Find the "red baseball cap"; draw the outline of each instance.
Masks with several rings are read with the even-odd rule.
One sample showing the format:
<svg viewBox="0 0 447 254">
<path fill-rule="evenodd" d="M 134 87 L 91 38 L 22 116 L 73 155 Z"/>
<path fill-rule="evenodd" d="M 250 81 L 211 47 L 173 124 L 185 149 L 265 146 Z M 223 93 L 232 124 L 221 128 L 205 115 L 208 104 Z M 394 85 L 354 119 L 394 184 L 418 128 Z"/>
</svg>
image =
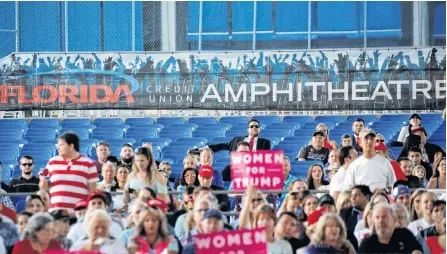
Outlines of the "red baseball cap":
<svg viewBox="0 0 447 254">
<path fill-rule="evenodd" d="M 199 169 L 199 176 L 204 177 L 209 177 L 207 178 L 213 177 L 213 173 L 214 171 L 212 167 L 208 165 L 202 165 Z"/>
<path fill-rule="evenodd" d="M 377 142 L 375 146 L 375 150 L 374 148 L 375 151 L 380 151 L 387 152 L 387 148 L 385 144 L 382 142 Z"/>
<path fill-rule="evenodd" d="M 316 223 L 320 218 L 326 211 L 324 208 L 321 208 L 314 211 L 309 215 L 307 219 L 308 225 L 309 226 L 310 226 Z"/>
<path fill-rule="evenodd" d="M 86 209 L 88 205 L 87 201 L 85 200 L 81 200 L 77 202 L 74 207 L 74 210 Z"/>
<path fill-rule="evenodd" d="M 170 209 L 169 208 L 166 202 L 160 199 L 157 198 L 149 200 L 146 204 L 147 204 L 147 206 L 156 208 L 160 209 L 164 212 L 166 212 Z"/>
</svg>

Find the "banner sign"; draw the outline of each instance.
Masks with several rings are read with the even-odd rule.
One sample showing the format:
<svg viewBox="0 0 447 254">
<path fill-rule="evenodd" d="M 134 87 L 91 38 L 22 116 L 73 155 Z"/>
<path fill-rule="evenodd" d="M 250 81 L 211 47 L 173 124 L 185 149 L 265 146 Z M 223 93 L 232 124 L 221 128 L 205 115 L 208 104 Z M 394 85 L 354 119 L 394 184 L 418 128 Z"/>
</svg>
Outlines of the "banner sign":
<svg viewBox="0 0 447 254">
<path fill-rule="evenodd" d="M 231 170 L 233 190 L 238 191 L 244 191 L 249 186 L 255 186 L 262 190 L 282 190 L 284 185 L 283 164 L 284 151 L 276 150 L 272 150 L 270 151 L 242 152 L 231 152 L 230 156 L 231 160 Z"/>
<path fill-rule="evenodd" d="M 133 109 L 220 109 L 243 110 L 304 110 L 363 109 L 367 110 L 382 109 L 398 110 L 413 109 L 441 109 L 445 108 L 446 84 L 446 54 L 444 48 L 432 48 L 406 49 L 333 50 L 294 52 L 219 53 L 215 52 L 195 53 L 89 53 L 45 53 L 41 54 L 19 53 L 3 58 L 0 62 L 0 110 L 41 109 L 95 109 L 110 108 Z"/>
<path fill-rule="evenodd" d="M 211 254 L 209 253 L 218 254 L 267 254 L 267 245 L 265 228 L 255 228 L 257 229 L 245 230 L 240 230 L 224 231 L 216 233 L 206 234 L 199 234 L 195 236 L 195 248 L 196 254 Z"/>
</svg>

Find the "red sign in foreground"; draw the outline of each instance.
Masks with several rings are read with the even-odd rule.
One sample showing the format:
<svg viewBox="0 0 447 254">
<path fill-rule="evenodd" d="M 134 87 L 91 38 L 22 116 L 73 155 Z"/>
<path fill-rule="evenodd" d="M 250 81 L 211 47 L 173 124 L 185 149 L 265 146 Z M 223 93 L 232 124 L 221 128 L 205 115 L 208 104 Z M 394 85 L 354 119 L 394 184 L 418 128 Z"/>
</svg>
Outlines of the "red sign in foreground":
<svg viewBox="0 0 447 254">
<path fill-rule="evenodd" d="M 231 169 L 233 190 L 238 191 L 243 191 L 249 186 L 255 186 L 262 190 L 283 190 L 284 179 L 282 165 L 283 167 L 283 151 L 277 151 L 274 150 L 270 151 L 244 152 L 231 152 Z"/>
<path fill-rule="evenodd" d="M 195 246 L 196 254 L 267 254 L 267 245 L 265 228 L 256 228 L 258 229 L 246 230 L 225 231 L 217 233 L 205 234 L 199 234 L 195 236 Z"/>
</svg>

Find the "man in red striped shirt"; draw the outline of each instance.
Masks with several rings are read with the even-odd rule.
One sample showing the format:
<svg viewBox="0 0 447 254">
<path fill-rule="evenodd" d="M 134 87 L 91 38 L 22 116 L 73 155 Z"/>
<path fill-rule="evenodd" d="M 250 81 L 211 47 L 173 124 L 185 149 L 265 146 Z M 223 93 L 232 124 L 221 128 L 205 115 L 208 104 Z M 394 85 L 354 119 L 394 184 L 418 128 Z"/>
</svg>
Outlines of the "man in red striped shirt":
<svg viewBox="0 0 447 254">
<path fill-rule="evenodd" d="M 96 184 L 99 180 L 95 164 L 90 158 L 79 154 L 79 139 L 77 135 L 73 133 L 63 133 L 58 139 L 58 149 L 59 155 L 50 159 L 44 171 L 40 173 L 40 181 L 39 185 L 41 189 L 49 189 L 50 195 L 50 211 L 57 209 L 67 209 L 70 213 L 74 213 L 74 205 L 80 200 L 85 200 L 89 194 L 96 191 Z M 49 181 L 45 178 L 49 175 Z"/>
</svg>

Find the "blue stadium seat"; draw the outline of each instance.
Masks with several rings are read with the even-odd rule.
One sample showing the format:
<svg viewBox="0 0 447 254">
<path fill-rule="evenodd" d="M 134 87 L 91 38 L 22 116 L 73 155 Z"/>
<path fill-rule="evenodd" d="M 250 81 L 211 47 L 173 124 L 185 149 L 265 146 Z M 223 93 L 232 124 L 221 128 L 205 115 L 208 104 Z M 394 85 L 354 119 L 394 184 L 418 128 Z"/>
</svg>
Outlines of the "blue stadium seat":
<svg viewBox="0 0 447 254">
<path fill-rule="evenodd" d="M 27 125 L 27 123 L 25 119 L 0 119 L 0 126 L 17 126 L 26 127 Z"/>
<path fill-rule="evenodd" d="M 151 118 L 128 118 L 125 120 L 125 124 L 127 124 L 131 126 L 139 125 L 143 124 L 145 125 L 149 125 L 154 123 L 154 120 Z"/>
<path fill-rule="evenodd" d="M 378 120 L 376 115 L 349 115 L 346 120 L 346 121 L 350 123 L 350 127 L 352 125 L 352 121 L 358 118 L 360 118 L 364 120 L 366 125 L 368 123 L 372 123 Z"/>
<path fill-rule="evenodd" d="M 182 117 L 161 117 L 157 119 L 157 123 L 162 124 L 165 126 L 167 126 L 173 124 L 183 124 L 185 123 L 185 119 Z"/>
<path fill-rule="evenodd" d="M 119 125 L 123 124 L 123 122 L 121 118 L 98 118 L 93 121 L 93 125 L 100 126 L 105 125 L 103 126 L 112 125 Z"/>
<path fill-rule="evenodd" d="M 176 140 L 177 142 L 182 141 L 193 141 L 197 143 L 201 146 L 204 146 L 208 141 L 208 139 L 204 137 L 194 137 L 190 138 L 180 138 Z"/>
<path fill-rule="evenodd" d="M 19 200 L 16 205 L 16 212 L 19 213 L 24 211 L 26 207 L 26 201 L 24 200 Z"/>
<path fill-rule="evenodd" d="M 228 13 L 228 2 L 222 1 L 203 1 L 202 22 L 202 40 L 206 41 L 225 40 L 229 40 Z M 198 41 L 199 25 L 200 1 L 188 1 L 188 32 L 187 37 L 189 41 Z"/>
<path fill-rule="evenodd" d="M 367 2 L 360 1 L 360 11 L 359 9 L 360 17 L 360 36 L 363 36 L 364 26 L 364 21 L 363 17 L 364 9 L 364 5 L 366 2 L 367 17 L 367 38 L 378 39 L 400 39 L 402 35 L 401 12 L 401 2 L 387 1 L 388 2 L 376 1 L 369 1 Z"/>
<path fill-rule="evenodd" d="M 309 2 L 305 1 L 278 1 L 274 3 L 275 5 L 275 21 L 276 23 L 275 40 L 308 40 L 308 12 Z M 313 14 L 315 10 L 316 2 L 311 2 Z M 315 22 L 312 22 L 312 31 L 316 30 L 315 29 Z M 311 35 L 312 40 L 318 37 L 315 35 Z M 301 15 L 297 15 L 298 12 Z"/>
<path fill-rule="evenodd" d="M 136 142 L 136 139 L 132 138 L 123 138 L 119 139 L 107 139 L 106 142 L 111 146 L 119 146 L 121 148 L 122 145 L 125 144 L 132 144 Z"/>
<path fill-rule="evenodd" d="M 233 1 L 232 4 L 232 40 L 239 41 L 249 41 L 253 40 L 253 22 L 254 14 L 253 16 L 254 2 L 252 1 Z M 258 1 L 256 8 L 256 40 L 261 41 L 272 40 L 273 36 L 272 17 L 272 1 Z"/>
<path fill-rule="evenodd" d="M 91 123 L 89 119 L 64 119 L 61 123 L 60 125 L 63 127 L 66 127 L 67 125 L 74 126 L 80 126 L 91 125 Z"/>
<path fill-rule="evenodd" d="M 248 118 L 244 116 L 235 116 L 231 117 L 221 117 L 219 121 L 221 123 L 228 123 L 233 125 L 238 124 L 248 124 Z"/>
<path fill-rule="evenodd" d="M 32 119 L 29 123 L 29 125 L 46 126 L 55 126 L 55 127 L 59 125 L 59 123 L 57 119 Z"/>
<path fill-rule="evenodd" d="M 214 117 L 192 117 L 188 119 L 188 123 L 194 123 L 200 126 L 206 124 L 215 124 L 217 123 L 217 119 Z"/>
<path fill-rule="evenodd" d="M 317 39 L 356 39 L 360 38 L 359 29 L 359 9 L 358 2 L 340 2 L 318 1 L 317 4 L 317 11 L 316 16 L 317 30 L 312 33 L 317 35 Z"/>
<path fill-rule="evenodd" d="M 295 122 L 289 122 L 285 123 L 281 122 L 282 123 L 273 123 L 266 127 L 265 129 L 289 129 L 293 131 L 294 131 L 300 128 L 301 127 L 301 123 Z"/>
<path fill-rule="evenodd" d="M 197 132 L 204 131 L 222 131 L 224 132 L 228 130 L 227 128 L 228 127 L 223 124 L 212 124 L 214 125 L 208 124 L 209 125 L 205 125 L 199 126 L 196 130 Z"/>
<path fill-rule="evenodd" d="M 216 137 L 212 139 L 213 143 L 214 141 L 216 142 L 225 143 L 230 141 L 234 138 L 233 137 L 229 137 L 227 136 L 225 137 Z"/>
<path fill-rule="evenodd" d="M 149 142 L 155 145 L 162 147 L 168 146 L 173 140 L 169 138 L 163 137 L 165 138 L 144 138 L 140 139 L 140 142 Z"/>
<path fill-rule="evenodd" d="M 259 121 L 259 122 L 264 124 L 269 125 L 273 123 L 281 123 L 281 120 L 279 116 L 254 116 L 250 119 L 252 120 L 256 120 Z"/>
<path fill-rule="evenodd" d="M 318 123 L 325 123 L 325 124 L 329 122 L 332 123 L 338 123 L 343 122 L 345 121 L 343 117 L 344 116 L 338 115 L 336 116 L 316 116 L 315 118 L 315 122 Z"/>
<path fill-rule="evenodd" d="M 199 126 L 197 124 L 193 123 L 184 123 L 182 124 L 172 124 L 168 126 L 169 129 L 180 128 L 188 128 L 193 131 L 195 131 Z"/>
<path fill-rule="evenodd" d="M 90 132 L 88 128 L 78 128 L 74 127 L 76 128 L 66 128 L 62 129 L 59 133 L 61 136 L 64 133 L 69 132 L 76 133 L 74 134 L 78 135 L 79 139 L 89 139 L 90 135 Z"/>
<path fill-rule="evenodd" d="M 431 22 L 432 26 L 431 28 L 432 32 L 432 35 L 434 39 L 446 39 L 446 2 L 444 1 L 438 1 L 434 2 L 430 2 L 432 10 L 433 16 L 433 21 Z"/>
<path fill-rule="evenodd" d="M 133 138 L 137 140 L 139 140 L 147 138 L 157 138 L 158 136 L 157 132 L 155 130 L 150 132 L 142 130 L 137 130 L 129 131 L 129 129 L 126 133 L 125 138 Z"/>
<path fill-rule="evenodd" d="M 283 118 L 283 122 L 295 122 L 304 123 L 302 124 L 309 122 L 313 122 L 311 116 L 286 116 Z"/>
</svg>

